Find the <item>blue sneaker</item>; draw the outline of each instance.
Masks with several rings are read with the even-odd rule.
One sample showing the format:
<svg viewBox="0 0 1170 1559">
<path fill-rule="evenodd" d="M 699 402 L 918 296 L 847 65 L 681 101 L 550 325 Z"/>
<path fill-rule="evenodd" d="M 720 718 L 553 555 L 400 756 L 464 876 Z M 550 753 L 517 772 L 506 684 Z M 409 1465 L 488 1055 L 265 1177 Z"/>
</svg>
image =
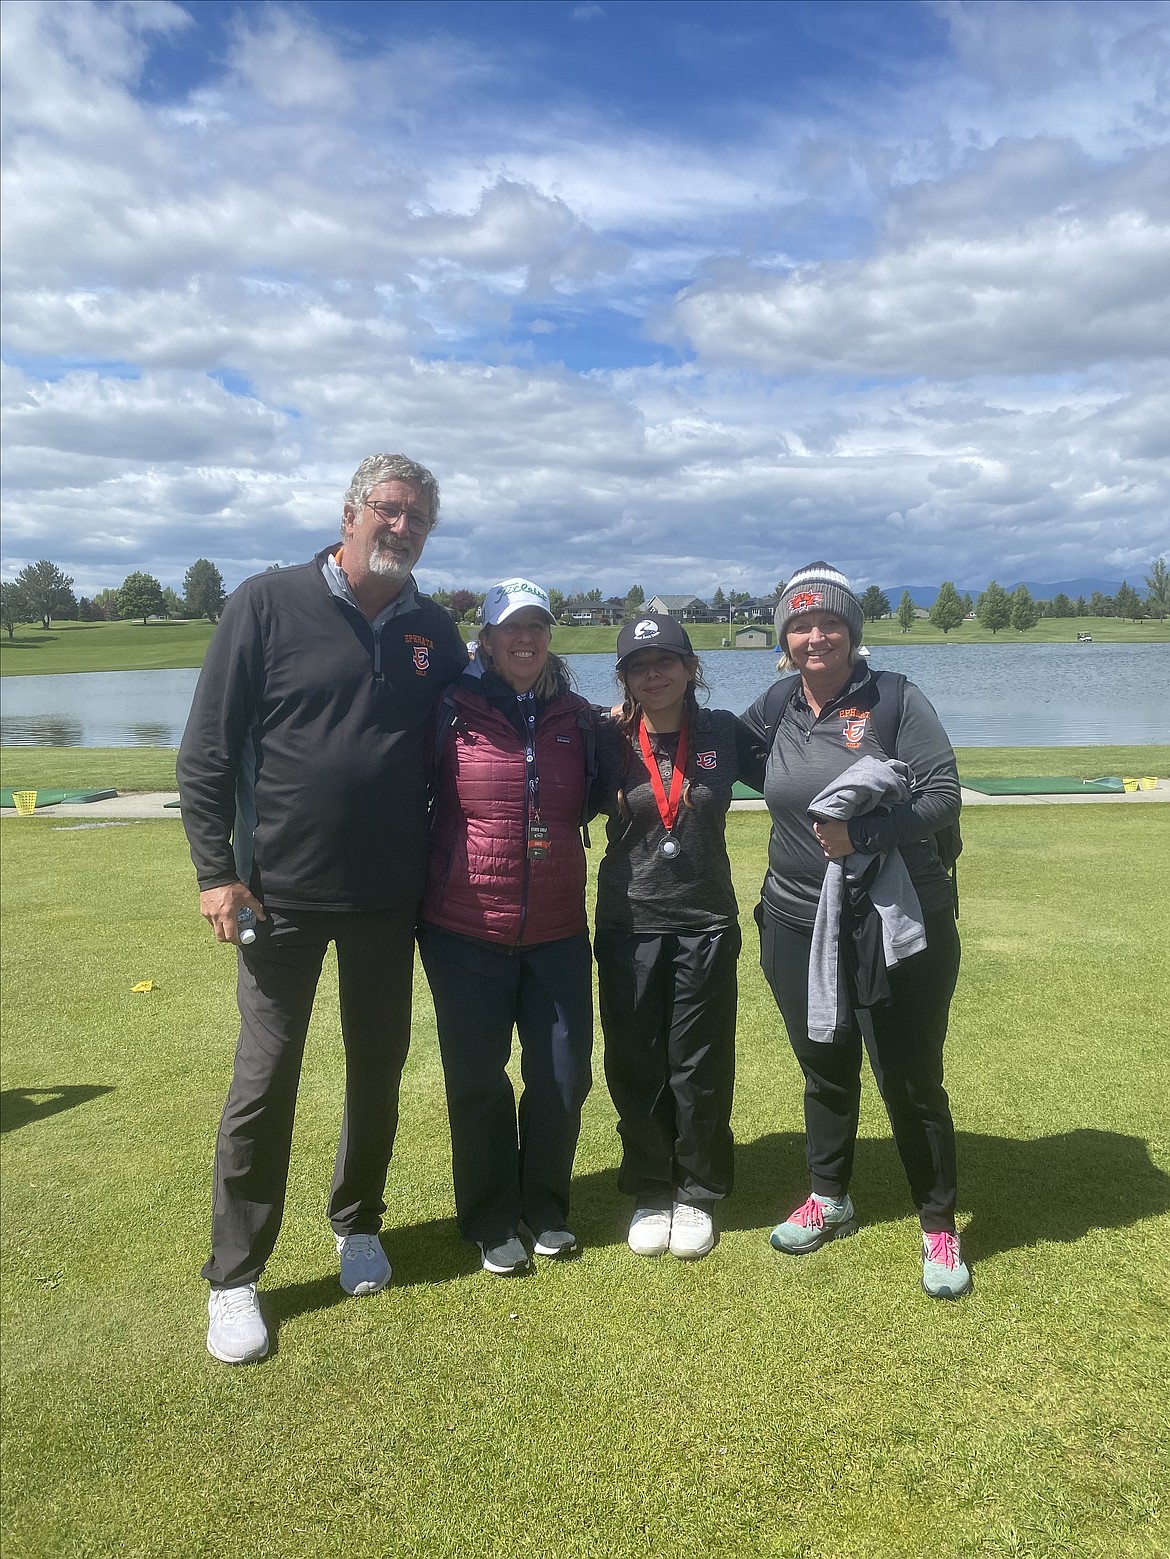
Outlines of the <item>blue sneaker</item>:
<svg viewBox="0 0 1170 1559">
<path fill-rule="evenodd" d="M 392 1270 L 378 1237 L 371 1234 L 355 1234 L 344 1236 L 334 1234 L 340 1263 L 340 1286 L 348 1295 L 360 1297 L 380 1292 L 391 1280 Z"/>
<path fill-rule="evenodd" d="M 957 1234 L 945 1231 L 923 1233 L 922 1240 L 923 1268 L 922 1287 L 929 1296 L 942 1299 L 955 1299 L 967 1293 L 972 1287 L 971 1273 L 962 1258 L 960 1240 Z"/>
<path fill-rule="evenodd" d="M 803 1254 L 812 1252 L 833 1239 L 846 1237 L 856 1231 L 858 1224 L 854 1207 L 847 1193 L 840 1201 L 813 1194 L 787 1220 L 775 1227 L 770 1236 L 770 1243 L 776 1249 L 789 1254 Z"/>
</svg>

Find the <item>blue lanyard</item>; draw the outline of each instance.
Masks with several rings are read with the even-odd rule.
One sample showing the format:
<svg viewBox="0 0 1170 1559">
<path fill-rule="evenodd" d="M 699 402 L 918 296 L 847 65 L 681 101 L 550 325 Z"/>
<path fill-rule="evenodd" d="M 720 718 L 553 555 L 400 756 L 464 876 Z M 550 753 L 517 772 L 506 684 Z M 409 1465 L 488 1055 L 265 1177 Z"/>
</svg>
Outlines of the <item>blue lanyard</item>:
<svg viewBox="0 0 1170 1559">
<path fill-rule="evenodd" d="M 536 764 L 536 697 L 531 689 L 528 693 L 516 696 L 527 731 L 525 750 L 526 778 L 530 816 L 537 816 L 539 812 L 539 780 Z"/>
</svg>

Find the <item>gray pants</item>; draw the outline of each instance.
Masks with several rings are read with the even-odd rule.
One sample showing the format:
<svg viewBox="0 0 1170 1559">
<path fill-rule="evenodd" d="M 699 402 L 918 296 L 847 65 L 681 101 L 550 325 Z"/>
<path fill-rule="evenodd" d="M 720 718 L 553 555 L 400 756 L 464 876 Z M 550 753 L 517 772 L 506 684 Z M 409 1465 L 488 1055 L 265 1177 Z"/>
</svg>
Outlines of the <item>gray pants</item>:
<svg viewBox="0 0 1170 1559">
<path fill-rule="evenodd" d="M 268 910 L 268 920 L 257 924 L 257 942 L 239 952 L 237 998 L 242 1022 L 231 1086 L 220 1125 L 216 1148 L 211 1255 L 202 1272 L 214 1288 L 256 1282 L 273 1251 L 283 1217 L 297 1092 L 306 1037 L 324 956 L 330 942 L 336 944 L 346 1079 L 343 1121 L 327 1217 L 337 1235 L 378 1232 L 385 1209 L 383 1193 L 397 1125 L 400 1078 L 409 1047 L 416 906 L 374 914 Z"/>
</svg>

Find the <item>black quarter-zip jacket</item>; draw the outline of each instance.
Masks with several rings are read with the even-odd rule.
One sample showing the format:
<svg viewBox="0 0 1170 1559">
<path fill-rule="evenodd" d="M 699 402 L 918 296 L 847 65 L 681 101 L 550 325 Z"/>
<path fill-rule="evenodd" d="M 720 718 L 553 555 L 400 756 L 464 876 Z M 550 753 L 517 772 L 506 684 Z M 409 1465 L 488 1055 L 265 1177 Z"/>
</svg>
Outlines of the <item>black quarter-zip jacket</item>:
<svg viewBox="0 0 1170 1559">
<path fill-rule="evenodd" d="M 321 571 L 328 549 L 310 563 L 249 578 L 230 597 L 207 652 L 178 756 L 178 776 L 183 820 L 201 890 L 243 879 L 262 903 L 290 909 L 369 911 L 401 907 L 422 897 L 427 853 L 427 782 L 424 747 L 433 711 L 444 686 L 468 664 L 464 645 L 448 612 L 421 594 L 415 607 L 389 617 L 376 633 L 360 609 L 333 592 Z"/>
</svg>

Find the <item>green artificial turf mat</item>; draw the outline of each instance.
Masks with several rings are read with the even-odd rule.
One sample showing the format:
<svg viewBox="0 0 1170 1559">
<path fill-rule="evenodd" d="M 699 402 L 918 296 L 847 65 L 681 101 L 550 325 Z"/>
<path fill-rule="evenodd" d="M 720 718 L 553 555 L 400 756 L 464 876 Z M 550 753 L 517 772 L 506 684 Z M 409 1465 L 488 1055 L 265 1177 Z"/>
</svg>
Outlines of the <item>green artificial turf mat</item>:
<svg viewBox="0 0 1170 1559">
<path fill-rule="evenodd" d="M 1121 793 L 1124 789 L 1122 777 L 1110 776 L 1090 780 L 1069 776 L 959 777 L 964 788 L 988 795 L 1052 795 L 1098 793 Z"/>
<path fill-rule="evenodd" d="M 36 809 L 61 803 L 82 804 L 115 797 L 118 792 L 114 789 L 77 790 L 52 789 L 46 790 L 36 789 Z M 15 808 L 15 803 L 12 789 L 2 789 L 0 793 L 0 808 Z"/>
</svg>

